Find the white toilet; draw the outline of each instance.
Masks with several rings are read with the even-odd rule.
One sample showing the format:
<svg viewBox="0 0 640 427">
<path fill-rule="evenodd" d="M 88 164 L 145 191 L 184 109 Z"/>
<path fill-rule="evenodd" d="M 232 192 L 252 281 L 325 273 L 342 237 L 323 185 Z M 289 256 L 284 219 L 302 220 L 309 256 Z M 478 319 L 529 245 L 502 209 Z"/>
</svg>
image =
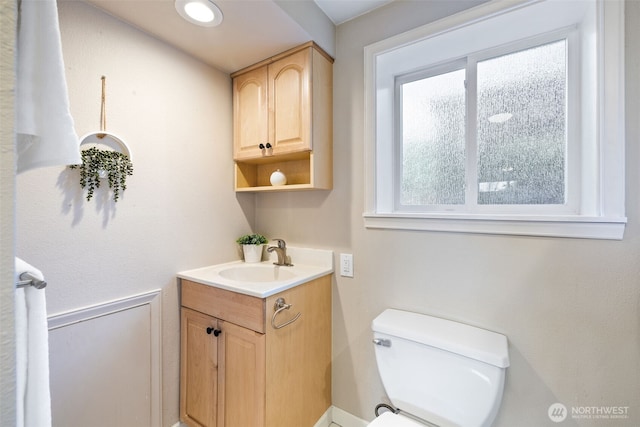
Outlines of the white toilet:
<svg viewBox="0 0 640 427">
<path fill-rule="evenodd" d="M 377 364 L 381 379 L 388 396 L 398 412 L 384 412 L 371 423 L 368 427 L 423 427 L 427 425 L 466 427 L 490 427 L 495 418 L 501 403 L 506 369 L 509 365 L 507 339 L 504 335 L 456 322 L 430 316 L 392 309 L 387 309 L 372 321 Z"/>
</svg>

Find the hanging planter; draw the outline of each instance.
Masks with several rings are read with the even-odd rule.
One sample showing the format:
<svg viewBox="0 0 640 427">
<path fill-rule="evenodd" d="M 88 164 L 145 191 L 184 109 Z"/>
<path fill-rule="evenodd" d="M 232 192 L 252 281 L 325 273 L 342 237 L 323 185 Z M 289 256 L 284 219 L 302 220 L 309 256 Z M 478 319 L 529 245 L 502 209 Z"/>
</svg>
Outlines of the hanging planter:
<svg viewBox="0 0 640 427">
<path fill-rule="evenodd" d="M 113 191 L 114 202 L 117 202 L 122 191 L 126 190 L 126 177 L 133 174 L 133 165 L 127 155 L 116 151 L 104 150 L 94 147 L 81 151 L 81 153 L 83 163 L 79 165 L 71 165 L 70 168 L 80 170 L 80 185 L 88 191 L 86 199 L 90 201 L 94 194 L 95 190 L 100 187 L 101 180 L 107 179 L 109 186 Z"/>
<path fill-rule="evenodd" d="M 82 137 L 80 145 L 93 144 L 92 148 L 81 150 L 82 164 L 68 166 L 72 169 L 80 169 L 80 186 L 88 191 L 86 199 L 90 201 L 96 189 L 100 187 L 101 180 L 107 179 L 109 187 L 113 190 L 114 202 L 118 201 L 122 191 L 126 190 L 126 177 L 133 174 L 130 150 L 124 140 L 113 134 L 106 131 L 106 103 L 105 86 L 106 77 L 102 75 L 102 91 L 101 102 L 100 131 L 90 133 Z M 104 145 L 113 149 L 107 150 L 99 148 L 94 145 Z"/>
</svg>

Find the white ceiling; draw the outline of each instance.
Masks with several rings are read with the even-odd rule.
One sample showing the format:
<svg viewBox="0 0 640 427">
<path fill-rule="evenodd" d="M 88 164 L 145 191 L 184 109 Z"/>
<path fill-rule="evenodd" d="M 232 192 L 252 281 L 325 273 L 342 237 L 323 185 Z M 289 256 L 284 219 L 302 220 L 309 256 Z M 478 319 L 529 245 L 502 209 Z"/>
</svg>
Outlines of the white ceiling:
<svg viewBox="0 0 640 427">
<path fill-rule="evenodd" d="M 305 29 L 274 0 L 214 0 L 215 4 L 222 10 L 224 17 L 222 24 L 217 27 L 209 28 L 196 26 L 185 21 L 176 12 L 173 0 L 83 0 L 112 15 L 199 59 L 208 64 L 229 73 L 253 64 L 278 53 L 313 39 L 309 30 Z M 334 24 L 339 24 L 387 3 L 393 0 L 313 0 L 318 7 L 329 17 Z M 314 6 L 310 0 L 296 0 L 295 7 L 307 7 Z"/>
<path fill-rule="evenodd" d="M 338 25 L 347 21 L 393 1 L 394 0 L 314 0 L 315 2 L 322 10 L 333 22 L 334 24 Z"/>
</svg>

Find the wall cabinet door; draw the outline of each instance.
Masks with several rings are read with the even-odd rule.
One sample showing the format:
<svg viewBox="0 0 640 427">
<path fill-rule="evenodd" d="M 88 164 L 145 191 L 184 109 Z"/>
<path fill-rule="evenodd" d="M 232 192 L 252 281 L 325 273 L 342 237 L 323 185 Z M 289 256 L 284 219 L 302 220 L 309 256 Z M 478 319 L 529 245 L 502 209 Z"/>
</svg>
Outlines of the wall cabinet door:
<svg viewBox="0 0 640 427">
<path fill-rule="evenodd" d="M 269 87 L 269 124 L 270 140 L 273 147 L 273 155 L 279 155 L 302 151 L 312 150 L 311 129 L 310 66 L 311 47 L 276 61 L 269 65 L 268 79 Z"/>
<path fill-rule="evenodd" d="M 259 146 L 266 147 L 270 143 L 268 129 L 268 103 L 267 99 L 268 85 L 267 77 L 268 69 L 264 66 L 240 75 L 234 78 L 233 83 L 234 113 L 234 159 L 242 159 L 257 158 L 262 156 L 266 149 Z"/>
<path fill-rule="evenodd" d="M 182 308 L 181 313 L 181 370 L 180 405 L 180 417 L 183 422 L 192 427 L 216 427 L 218 418 L 218 340 L 213 331 L 218 329 L 218 320 L 193 310 Z"/>
</svg>

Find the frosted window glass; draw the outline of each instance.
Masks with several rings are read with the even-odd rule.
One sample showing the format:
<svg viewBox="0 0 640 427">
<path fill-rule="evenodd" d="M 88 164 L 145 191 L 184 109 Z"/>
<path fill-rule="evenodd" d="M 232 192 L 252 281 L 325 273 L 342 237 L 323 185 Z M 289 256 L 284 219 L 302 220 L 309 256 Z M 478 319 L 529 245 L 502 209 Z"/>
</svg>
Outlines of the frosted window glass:
<svg viewBox="0 0 640 427">
<path fill-rule="evenodd" d="M 403 206 L 412 206 L 442 204 L 465 204 L 465 70 L 458 70 L 402 84 L 401 90 L 402 102 L 402 164 L 399 203 Z"/>
<path fill-rule="evenodd" d="M 566 107 L 567 82 L 566 77 L 566 42 L 563 40 L 477 63 L 478 185 L 478 204 L 565 204 L 565 172 L 567 120 Z"/>
</svg>

